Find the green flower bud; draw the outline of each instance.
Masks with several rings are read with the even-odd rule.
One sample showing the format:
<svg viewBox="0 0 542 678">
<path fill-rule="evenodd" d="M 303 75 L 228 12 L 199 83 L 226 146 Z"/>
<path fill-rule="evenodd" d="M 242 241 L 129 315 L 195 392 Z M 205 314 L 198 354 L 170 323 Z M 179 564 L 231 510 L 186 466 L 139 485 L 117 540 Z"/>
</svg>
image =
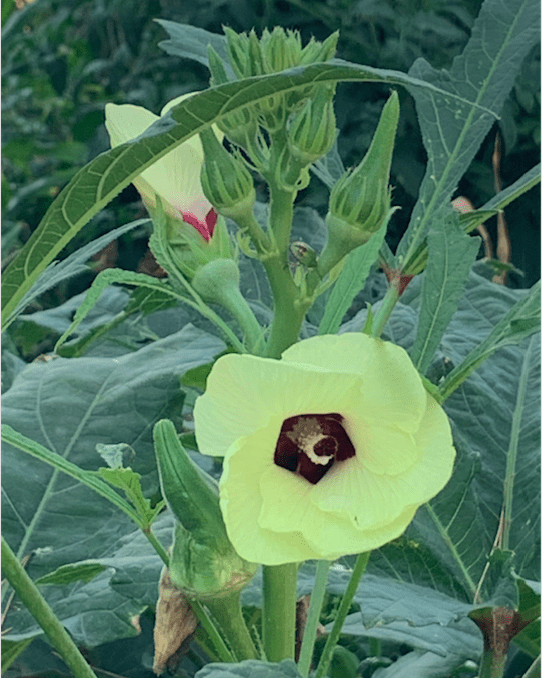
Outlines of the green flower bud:
<svg viewBox="0 0 542 678">
<path fill-rule="evenodd" d="M 187 596 L 206 599 L 229 594 L 244 587 L 255 573 L 256 566 L 241 558 L 234 549 L 227 535 L 219 504 L 217 483 L 192 461 L 179 441 L 173 423 L 168 420 L 161 420 L 155 425 L 153 433 L 162 492 L 176 519 L 176 524 L 169 568 L 171 580 L 175 586 L 183 590 Z"/>
<path fill-rule="evenodd" d="M 242 110 L 233 112 L 224 117 L 221 121 L 217 123 L 217 127 L 227 136 L 229 140 L 249 152 L 255 145 L 258 132 L 258 127 L 257 114 L 254 109 L 246 108 Z"/>
<path fill-rule="evenodd" d="M 312 37 L 310 41 L 302 51 L 300 59 L 298 63 L 303 65 L 307 64 L 324 62 L 327 61 L 335 56 L 337 44 L 339 36 L 339 31 L 336 31 L 331 35 L 322 43 L 315 41 Z"/>
<path fill-rule="evenodd" d="M 255 200 L 255 192 L 253 180 L 250 173 L 241 159 L 229 153 L 217 139 L 213 132 L 205 129 L 200 135 L 204 151 L 204 160 L 201 170 L 201 184 L 205 195 L 219 213 L 234 220 L 240 219 L 249 212 L 251 213 Z"/>
<path fill-rule="evenodd" d="M 356 232 L 355 238 L 359 241 L 358 244 L 365 242 L 380 228 L 390 209 L 390 189 L 388 184 L 395 137 L 399 115 L 399 104 L 397 92 L 393 92 L 383 109 L 378 126 L 368 151 L 361 163 L 352 171 L 345 173 L 334 186 L 331 192 L 329 207 L 328 224 L 331 228 L 338 221 L 351 225 Z"/>
<path fill-rule="evenodd" d="M 213 45 L 208 45 L 207 51 L 209 64 L 209 69 L 211 73 L 211 78 L 210 82 L 211 86 L 215 86 L 227 83 L 229 79 L 226 73 L 222 60 L 212 46 Z"/>
<path fill-rule="evenodd" d="M 352 250 L 368 241 L 387 221 L 393 211 L 391 207 L 391 192 L 388 183 L 395 136 L 399 115 L 399 104 L 397 92 L 393 92 L 383 109 L 378 126 L 368 151 L 361 163 L 352 171 L 347 172 L 337 181 L 331 192 L 328 213 L 326 219 L 328 230 L 328 242 L 321 255 L 318 266 L 319 275 L 324 276 Z"/>
<path fill-rule="evenodd" d="M 325 88 L 319 88 L 314 97 L 308 99 L 301 110 L 294 118 L 289 129 L 288 143 L 291 155 L 304 166 L 309 165 L 325 155 L 331 148 L 334 142 L 336 134 L 336 120 L 333 108 L 332 94 Z"/>
<path fill-rule="evenodd" d="M 290 244 L 290 250 L 297 260 L 304 266 L 308 268 L 315 268 L 317 264 L 317 252 L 310 246 L 302 241 L 295 241 Z"/>
<path fill-rule="evenodd" d="M 192 280 L 192 286 L 205 300 L 220 303 L 225 294 L 229 294 L 232 287 L 239 293 L 238 287 L 240 279 L 239 269 L 235 261 L 231 259 L 217 259 L 200 268 Z"/>
<path fill-rule="evenodd" d="M 195 291 L 202 296 L 205 301 L 220 304 L 236 319 L 243 333 L 245 344 L 254 351 L 262 347 L 264 331 L 258 322 L 247 302 L 239 290 L 240 273 L 237 264 L 231 259 L 215 259 L 198 270 L 191 283 Z"/>
<path fill-rule="evenodd" d="M 267 73 L 279 72 L 295 66 L 299 64 L 302 52 L 300 37 L 298 31 L 286 31 L 281 27 L 275 27 L 271 33 L 266 28 L 262 34 L 261 43 L 262 55 L 265 71 Z"/>
<path fill-rule="evenodd" d="M 260 42 L 253 28 L 248 35 L 248 45 L 249 59 L 250 75 L 254 76 L 264 74 L 264 70 L 262 53 L 260 43 Z"/>
<path fill-rule="evenodd" d="M 239 34 L 227 27 L 223 28 L 227 41 L 226 45 L 231 65 L 237 77 L 241 79 L 250 76 L 250 65 L 248 47 L 248 38 L 246 34 Z"/>
</svg>

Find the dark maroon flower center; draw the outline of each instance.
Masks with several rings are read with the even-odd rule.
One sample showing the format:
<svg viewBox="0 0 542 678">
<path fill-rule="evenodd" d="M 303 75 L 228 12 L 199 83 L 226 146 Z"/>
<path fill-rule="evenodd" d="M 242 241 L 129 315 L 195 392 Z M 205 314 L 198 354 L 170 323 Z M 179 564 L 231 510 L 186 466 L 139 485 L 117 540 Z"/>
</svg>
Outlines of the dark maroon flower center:
<svg viewBox="0 0 542 678">
<path fill-rule="evenodd" d="M 336 462 L 340 462 L 355 456 L 355 449 L 348 435 L 342 425 L 343 417 L 337 413 L 327 414 L 307 414 L 290 417 L 284 420 L 277 442 L 274 457 L 274 464 L 300 475 L 313 484 L 318 483 Z"/>
</svg>

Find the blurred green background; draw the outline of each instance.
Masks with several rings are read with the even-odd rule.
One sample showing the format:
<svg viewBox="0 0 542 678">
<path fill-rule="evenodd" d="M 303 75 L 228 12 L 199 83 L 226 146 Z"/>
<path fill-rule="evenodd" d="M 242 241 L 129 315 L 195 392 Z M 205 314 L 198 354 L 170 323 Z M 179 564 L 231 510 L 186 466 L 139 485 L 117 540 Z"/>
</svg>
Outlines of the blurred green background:
<svg viewBox="0 0 542 678">
<path fill-rule="evenodd" d="M 2 0 L 3 101 L 2 231 L 4 267 L 38 224 L 52 200 L 80 167 L 109 146 L 103 122 L 106 102 L 139 104 L 157 113 L 172 97 L 208 86 L 208 72 L 201 64 L 168 55 L 158 46 L 168 35 L 153 19 L 160 18 L 186 23 L 220 33 L 224 24 L 238 31 L 277 26 L 298 29 L 306 42 L 312 35 L 321 40 L 337 29 L 341 30 L 337 56 L 361 64 L 406 71 L 418 56 L 426 58 L 434 67 L 448 68 L 467 41 L 481 0 L 198 0 L 189 3 L 171 0 L 33 0 Z M 486 139 L 457 191 L 479 207 L 496 193 L 492 157 L 497 132 L 502 137 L 502 156 L 498 173 L 504 189 L 539 161 L 540 55 L 535 49 L 526 61 L 501 117 Z M 411 98 L 401 90 L 401 117 L 392 169 L 393 201 L 402 207 L 392 219 L 388 240 L 393 249 L 407 223 L 425 167 L 425 155 Z M 341 158 L 348 167 L 358 162 L 366 151 L 389 89 L 381 84 L 339 84 L 336 104 Z M 533 189 L 506 209 L 513 263 L 518 270 L 507 277 L 511 287 L 530 287 L 540 276 L 540 190 Z M 101 212 L 68 247 L 67 253 L 116 226 L 145 215 L 135 190 L 131 186 Z M 110 247 L 95 264 L 96 270 L 112 265 L 141 270 L 147 248 L 148 231 L 144 228 L 132 232 Z M 41 300 L 45 307 L 57 304 L 88 287 L 94 273 L 90 272 L 50 292 Z M 316 179 L 298 198 L 298 203 L 325 213 L 328 193 Z M 496 246 L 496 217 L 485 225 Z"/>
</svg>

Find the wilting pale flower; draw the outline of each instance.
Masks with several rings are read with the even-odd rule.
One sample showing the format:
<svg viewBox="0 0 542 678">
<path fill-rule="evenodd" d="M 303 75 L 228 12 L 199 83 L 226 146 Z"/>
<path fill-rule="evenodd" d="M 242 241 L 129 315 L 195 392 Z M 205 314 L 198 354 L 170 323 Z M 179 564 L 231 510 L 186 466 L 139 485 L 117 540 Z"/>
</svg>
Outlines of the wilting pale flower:
<svg viewBox="0 0 542 678">
<path fill-rule="evenodd" d="M 418 507 L 438 493 L 450 478 L 455 455 L 449 423 L 444 411 L 428 393 L 406 352 L 396 345 L 356 333 L 320 336 L 299 342 L 284 352 L 281 361 L 231 353 L 218 359 L 208 378 L 206 391 L 196 402 L 194 413 L 198 446 L 202 453 L 224 457 L 224 469 L 220 484 L 220 503 L 229 537 L 239 554 L 247 560 L 271 565 L 312 559 L 330 559 L 374 549 L 399 536 L 411 521 Z"/>
<path fill-rule="evenodd" d="M 196 228 L 206 240 L 210 240 L 217 218 L 217 214 L 203 192 L 200 181 L 200 172 L 204 157 L 202 145 L 197 134 L 186 141 L 141 173 L 133 182 L 151 214 L 156 203 L 155 194 L 160 196 L 166 213 L 177 219 L 182 216 L 183 220 Z M 142 107 L 129 104 L 120 105 L 107 104 L 105 108 L 105 124 L 113 148 L 137 137 L 160 117 Z M 169 102 L 161 111 L 161 116 L 165 115 L 170 109 L 192 95 L 190 92 Z M 224 134 L 219 133 L 222 140 Z"/>
</svg>

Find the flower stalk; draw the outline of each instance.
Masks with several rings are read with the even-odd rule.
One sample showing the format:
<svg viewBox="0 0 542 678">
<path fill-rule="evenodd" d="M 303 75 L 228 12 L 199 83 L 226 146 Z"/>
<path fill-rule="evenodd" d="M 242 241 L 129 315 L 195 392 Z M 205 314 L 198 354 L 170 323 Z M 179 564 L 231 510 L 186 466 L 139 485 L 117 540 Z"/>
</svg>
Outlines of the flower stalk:
<svg viewBox="0 0 542 678">
<path fill-rule="evenodd" d="M 263 567 L 263 594 L 264 598 L 263 611 L 263 643 L 267 661 L 278 662 L 289 658 L 294 659 L 295 647 L 296 601 L 297 563 L 288 563 L 281 565 Z"/>
<path fill-rule="evenodd" d="M 392 285 L 390 285 L 387 290 L 378 310 L 373 319 L 371 336 L 376 338 L 380 337 L 389 318 L 399 298 L 399 291 Z"/>
</svg>

